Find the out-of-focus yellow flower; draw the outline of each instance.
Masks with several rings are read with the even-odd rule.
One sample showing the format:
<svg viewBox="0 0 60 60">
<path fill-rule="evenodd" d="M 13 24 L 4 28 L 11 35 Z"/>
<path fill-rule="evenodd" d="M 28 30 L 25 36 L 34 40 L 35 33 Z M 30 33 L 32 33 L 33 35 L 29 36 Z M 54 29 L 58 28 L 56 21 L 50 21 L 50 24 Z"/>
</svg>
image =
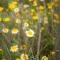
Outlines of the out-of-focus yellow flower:
<svg viewBox="0 0 60 60">
<path fill-rule="evenodd" d="M 2 19 L 0 16 L 0 21 L 1 23 Z"/>
<path fill-rule="evenodd" d="M 20 17 L 20 14 L 18 13 L 16 13 L 16 17 Z"/>
<path fill-rule="evenodd" d="M 17 34 L 18 33 L 18 29 L 16 28 L 14 28 L 11 30 L 12 34 Z"/>
<path fill-rule="evenodd" d="M 20 58 L 16 58 L 15 60 L 20 60 Z"/>
<path fill-rule="evenodd" d="M 21 45 L 21 47 L 19 47 L 23 50 L 26 50 L 27 48 L 27 46 L 25 45 Z"/>
<path fill-rule="evenodd" d="M 44 31 L 46 29 L 43 27 L 41 27 L 41 31 Z"/>
<path fill-rule="evenodd" d="M 44 24 L 48 24 L 48 18 L 46 17 L 44 17 Z"/>
<path fill-rule="evenodd" d="M 60 23 L 58 19 L 54 19 L 54 21 L 53 19 L 54 23 Z"/>
<path fill-rule="evenodd" d="M 59 19 L 59 15 L 55 13 L 54 12 L 54 17 L 57 19 Z"/>
<path fill-rule="evenodd" d="M 24 53 L 23 54 L 22 53 L 20 57 L 21 59 L 22 60 L 28 60 L 28 55 Z"/>
<path fill-rule="evenodd" d="M 35 0 L 33 3 L 33 6 L 37 6 L 37 2 Z"/>
<path fill-rule="evenodd" d="M 56 2 L 58 2 L 58 0 L 53 0 Z"/>
<path fill-rule="evenodd" d="M 52 8 L 54 5 L 53 1 L 52 3 L 48 3 L 47 5 L 48 9 L 52 9 Z"/>
<path fill-rule="evenodd" d="M 51 54 L 54 55 L 57 53 L 54 51 L 52 51 Z"/>
<path fill-rule="evenodd" d="M 33 20 L 37 20 L 38 18 L 38 16 L 37 15 L 33 15 L 32 18 Z"/>
<path fill-rule="evenodd" d="M 40 5 L 39 8 L 40 10 L 44 10 L 44 6 Z"/>
<path fill-rule="evenodd" d="M 4 50 L 0 48 L 0 52 Z"/>
<path fill-rule="evenodd" d="M 17 2 L 15 1 L 12 2 L 8 4 L 9 9 L 11 9 L 11 10 L 15 8 L 17 6 Z"/>
<path fill-rule="evenodd" d="M 2 60 L 7 60 L 4 58 L 2 58 Z"/>
<path fill-rule="evenodd" d="M 17 52 L 18 50 L 18 45 L 14 45 L 10 47 L 10 51 L 13 52 Z"/>
<path fill-rule="evenodd" d="M 10 20 L 10 18 L 9 17 L 5 17 L 3 21 L 5 22 L 9 22 Z"/>
<path fill-rule="evenodd" d="M 2 12 L 4 8 L 2 7 L 0 7 L 0 12 Z"/>
<path fill-rule="evenodd" d="M 48 57 L 47 56 L 43 56 L 41 60 L 48 60 Z"/>
<path fill-rule="evenodd" d="M 31 9 L 31 12 L 34 13 L 35 11 L 35 9 Z"/>
<path fill-rule="evenodd" d="M 8 33 L 9 29 L 8 28 L 4 28 L 1 30 L 5 33 Z"/>
<path fill-rule="evenodd" d="M 34 36 L 34 32 L 31 28 L 30 30 L 26 31 L 26 36 L 29 37 L 33 37 Z"/>
<path fill-rule="evenodd" d="M 30 6 L 28 4 L 24 4 L 24 8 L 28 8 Z"/>
<path fill-rule="evenodd" d="M 32 2 L 34 0 L 29 0 L 29 2 Z"/>
</svg>

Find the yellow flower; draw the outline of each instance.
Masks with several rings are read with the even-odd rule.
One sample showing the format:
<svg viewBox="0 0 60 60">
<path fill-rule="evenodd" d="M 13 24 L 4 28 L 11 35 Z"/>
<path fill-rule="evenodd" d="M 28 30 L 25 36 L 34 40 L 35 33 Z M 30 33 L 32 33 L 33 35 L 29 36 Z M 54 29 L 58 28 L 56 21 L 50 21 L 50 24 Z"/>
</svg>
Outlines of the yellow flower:
<svg viewBox="0 0 60 60">
<path fill-rule="evenodd" d="M 55 2 L 58 2 L 58 0 L 55 0 Z"/>
<path fill-rule="evenodd" d="M 34 0 L 29 0 L 29 2 L 32 2 Z"/>
<path fill-rule="evenodd" d="M 0 21 L 1 23 L 2 19 L 0 16 Z"/>
<path fill-rule="evenodd" d="M 1 30 L 5 33 L 8 33 L 9 29 L 8 28 L 4 28 Z"/>
<path fill-rule="evenodd" d="M 17 2 L 15 1 L 12 2 L 8 4 L 9 9 L 11 9 L 11 10 L 15 8 L 17 4 Z"/>
<path fill-rule="evenodd" d="M 15 60 L 20 60 L 20 58 L 16 58 Z"/>
<path fill-rule="evenodd" d="M 10 18 L 9 17 L 5 17 L 3 21 L 5 22 L 9 22 L 10 20 Z"/>
<path fill-rule="evenodd" d="M 13 52 L 17 52 L 18 50 L 18 45 L 14 45 L 10 47 L 10 51 Z"/>
<path fill-rule="evenodd" d="M 4 8 L 2 7 L 0 7 L 0 12 L 2 12 Z"/>
<path fill-rule="evenodd" d="M 21 58 L 20 56 L 21 60 L 28 60 L 28 55 L 23 53 L 22 55 L 21 53 Z"/>
<path fill-rule="evenodd" d="M 30 30 L 26 31 L 26 36 L 29 37 L 33 37 L 34 36 L 34 32 L 31 28 Z"/>
<path fill-rule="evenodd" d="M 14 28 L 11 30 L 12 34 L 17 34 L 18 33 L 18 29 L 16 28 Z"/>
<path fill-rule="evenodd" d="M 46 29 L 43 27 L 41 27 L 41 31 L 44 31 Z"/>
<path fill-rule="evenodd" d="M 35 9 L 31 9 L 31 12 L 34 13 L 35 11 Z"/>
<path fill-rule="evenodd" d="M 52 9 L 52 8 L 54 5 L 53 1 L 52 3 L 48 3 L 48 5 L 47 3 L 48 9 Z"/>
<path fill-rule="evenodd" d="M 51 54 L 54 55 L 57 53 L 54 51 L 52 51 Z"/>
<path fill-rule="evenodd" d="M 44 10 L 44 6 L 40 5 L 39 8 L 40 10 Z"/>
<path fill-rule="evenodd" d="M 33 15 L 32 18 L 34 20 L 38 19 L 38 16 L 37 15 Z"/>
<path fill-rule="evenodd" d="M 46 17 L 44 17 L 44 24 L 48 24 L 48 18 Z"/>
<path fill-rule="evenodd" d="M 2 52 L 3 51 L 0 47 L 0 52 Z"/>
<path fill-rule="evenodd" d="M 22 51 L 23 49 L 26 50 L 27 48 L 27 46 L 25 45 L 21 45 L 20 49 L 21 47 Z"/>
<path fill-rule="evenodd" d="M 33 3 L 33 6 L 37 6 L 37 2 L 35 0 Z"/>
<path fill-rule="evenodd" d="M 4 58 L 2 58 L 2 60 L 7 60 Z"/>
<path fill-rule="evenodd" d="M 20 17 L 20 14 L 18 13 L 16 13 L 16 17 Z"/>
<path fill-rule="evenodd" d="M 57 19 L 59 19 L 58 13 L 57 15 L 55 12 L 54 17 Z"/>
<path fill-rule="evenodd" d="M 43 56 L 41 60 L 48 60 L 48 57 L 47 56 Z"/>
</svg>

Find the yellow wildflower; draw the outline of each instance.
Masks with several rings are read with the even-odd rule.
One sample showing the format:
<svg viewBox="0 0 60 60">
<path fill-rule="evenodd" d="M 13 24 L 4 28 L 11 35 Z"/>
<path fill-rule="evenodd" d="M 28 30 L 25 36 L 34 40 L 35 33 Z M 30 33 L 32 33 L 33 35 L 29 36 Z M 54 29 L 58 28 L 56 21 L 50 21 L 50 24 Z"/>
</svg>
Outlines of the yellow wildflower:
<svg viewBox="0 0 60 60">
<path fill-rule="evenodd" d="M 11 9 L 11 10 L 15 8 L 17 4 L 18 3 L 14 1 L 8 4 L 9 9 Z"/>
<path fill-rule="evenodd" d="M 7 60 L 4 58 L 2 58 L 2 60 Z"/>
<path fill-rule="evenodd" d="M 3 21 L 5 22 L 9 22 L 10 20 L 10 18 L 9 17 L 5 17 Z"/>
<path fill-rule="evenodd" d="M 13 52 L 17 52 L 18 50 L 18 45 L 14 45 L 10 47 L 10 51 Z"/>
<path fill-rule="evenodd" d="M 38 16 L 37 15 L 33 15 L 32 18 L 34 20 L 38 19 Z"/>
<path fill-rule="evenodd" d="M 9 29 L 8 28 L 4 28 L 1 30 L 5 33 L 8 33 Z"/>
<path fill-rule="evenodd" d="M 2 19 L 0 16 L 0 21 L 1 23 Z"/>
<path fill-rule="evenodd" d="M 29 0 L 29 2 L 32 2 L 34 0 Z"/>
<path fill-rule="evenodd" d="M 54 17 L 57 19 L 59 19 L 58 13 L 57 15 L 55 12 Z"/>
<path fill-rule="evenodd" d="M 14 28 L 11 30 L 12 34 L 17 34 L 18 33 L 18 29 L 16 28 Z"/>
<path fill-rule="evenodd" d="M 30 30 L 26 31 L 26 36 L 29 37 L 33 37 L 34 36 L 34 32 L 31 28 Z"/>
<path fill-rule="evenodd" d="M 4 50 L 0 48 L 0 52 L 2 52 Z"/>
<path fill-rule="evenodd" d="M 24 53 L 20 55 L 22 56 L 21 57 L 20 56 L 21 60 L 28 60 L 28 55 Z"/>
<path fill-rule="evenodd" d="M 37 2 L 35 0 L 33 3 L 33 6 L 37 6 Z"/>
<path fill-rule="evenodd" d="M 44 10 L 44 6 L 40 5 L 39 8 L 40 10 Z"/>
<path fill-rule="evenodd" d="M 48 24 L 48 18 L 46 17 L 44 17 L 44 24 Z"/>
<path fill-rule="evenodd" d="M 0 12 L 2 12 L 4 8 L 2 7 L 0 7 Z"/>
<path fill-rule="evenodd" d="M 48 60 L 48 57 L 47 56 L 43 56 L 41 60 Z"/>
<path fill-rule="evenodd" d="M 16 17 L 20 17 L 20 14 L 18 13 L 16 13 Z"/>
<path fill-rule="evenodd" d="M 26 48 L 27 50 L 27 46 L 25 45 L 21 45 L 21 47 L 20 48 L 25 50 Z"/>
<path fill-rule="evenodd" d="M 52 8 L 54 5 L 54 3 L 48 3 L 47 5 L 48 9 L 52 9 Z"/>
<path fill-rule="evenodd" d="M 54 55 L 57 53 L 54 51 L 52 51 L 51 54 Z"/>
</svg>

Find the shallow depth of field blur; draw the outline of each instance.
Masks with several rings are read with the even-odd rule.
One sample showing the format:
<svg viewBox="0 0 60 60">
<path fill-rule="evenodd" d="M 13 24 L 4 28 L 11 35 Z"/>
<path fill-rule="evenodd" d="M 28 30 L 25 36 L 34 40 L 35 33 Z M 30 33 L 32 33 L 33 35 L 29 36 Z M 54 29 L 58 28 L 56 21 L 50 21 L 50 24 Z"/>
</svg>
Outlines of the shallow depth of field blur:
<svg viewBox="0 0 60 60">
<path fill-rule="evenodd" d="M 57 26 L 59 22 L 59 16 L 57 12 L 57 10 L 59 3 L 58 5 L 58 0 L 0 0 L 0 60 L 55 60 L 56 58 L 56 49 L 58 37 L 57 30 Z"/>
</svg>

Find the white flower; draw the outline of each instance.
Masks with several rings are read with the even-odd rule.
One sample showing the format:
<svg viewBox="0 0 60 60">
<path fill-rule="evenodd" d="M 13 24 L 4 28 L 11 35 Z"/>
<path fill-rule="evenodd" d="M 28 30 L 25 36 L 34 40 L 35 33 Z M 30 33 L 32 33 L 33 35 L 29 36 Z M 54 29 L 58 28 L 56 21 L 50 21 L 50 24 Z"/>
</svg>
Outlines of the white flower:
<svg viewBox="0 0 60 60">
<path fill-rule="evenodd" d="M 19 32 L 17 28 L 14 28 L 11 30 L 12 34 L 17 34 Z"/>
<path fill-rule="evenodd" d="M 34 36 L 34 32 L 31 28 L 30 30 L 26 31 L 26 36 L 29 37 L 33 37 Z"/>
<path fill-rule="evenodd" d="M 41 60 L 48 60 L 48 57 L 47 56 L 43 56 Z"/>
<path fill-rule="evenodd" d="M 17 52 L 18 50 L 18 45 L 14 45 L 10 47 L 10 51 L 13 52 Z"/>
<path fill-rule="evenodd" d="M 19 8 L 15 8 L 14 11 L 15 13 L 19 12 Z"/>
<path fill-rule="evenodd" d="M 9 32 L 9 29 L 8 28 L 4 28 L 3 27 L 2 32 L 7 33 Z"/>
<path fill-rule="evenodd" d="M 16 19 L 16 23 L 19 24 L 20 23 L 20 19 Z"/>
<path fill-rule="evenodd" d="M 24 26 L 27 27 L 30 25 L 28 23 L 24 23 Z"/>
<path fill-rule="evenodd" d="M 21 59 L 22 60 L 28 60 L 28 55 L 24 53 L 23 54 L 22 53 L 20 57 Z"/>
</svg>

